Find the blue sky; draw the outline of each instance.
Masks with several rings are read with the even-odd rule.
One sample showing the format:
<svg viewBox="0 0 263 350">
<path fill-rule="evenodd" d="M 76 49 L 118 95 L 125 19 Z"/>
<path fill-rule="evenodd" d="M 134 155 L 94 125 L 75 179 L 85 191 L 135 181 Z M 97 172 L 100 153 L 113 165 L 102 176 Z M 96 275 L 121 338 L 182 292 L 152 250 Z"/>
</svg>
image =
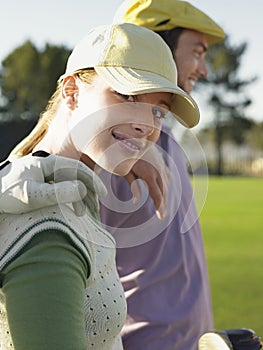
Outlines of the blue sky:
<svg viewBox="0 0 263 350">
<path fill-rule="evenodd" d="M 39 1 L 27 0 L 20 1 L 16 0 L 0 1 L 0 36 L 1 42 L 0 61 L 16 47 L 23 43 L 27 39 L 31 39 L 39 48 L 47 42 L 55 44 L 64 44 L 71 48 L 93 26 L 110 23 L 117 8 L 123 0 L 60 0 L 56 1 L 52 0 Z M 257 0 L 244 1 L 233 0 L 191 0 L 190 2 L 208 14 L 222 26 L 230 37 L 230 42 L 237 45 L 245 41 L 248 42 L 248 48 L 243 58 L 240 76 L 246 78 L 258 75 L 258 81 L 249 87 L 247 91 L 254 103 L 249 110 L 249 115 L 259 121 L 263 121 L 263 66 L 262 62 L 263 42 L 261 35 L 263 31 L 262 17 L 263 11 L 263 0 Z M 201 126 L 210 118 L 208 109 L 202 102 L 197 100 L 200 104 L 202 120 Z"/>
</svg>

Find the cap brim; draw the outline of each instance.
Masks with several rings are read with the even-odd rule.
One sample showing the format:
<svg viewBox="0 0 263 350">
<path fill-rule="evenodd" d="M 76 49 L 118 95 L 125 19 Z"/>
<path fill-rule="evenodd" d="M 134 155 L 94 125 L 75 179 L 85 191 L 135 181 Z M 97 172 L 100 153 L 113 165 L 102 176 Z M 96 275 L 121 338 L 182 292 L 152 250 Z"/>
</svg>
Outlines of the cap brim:
<svg viewBox="0 0 263 350">
<path fill-rule="evenodd" d="M 185 126 L 191 128 L 197 125 L 200 119 L 200 114 L 199 109 L 194 99 L 174 83 L 165 78 L 151 72 L 135 69 L 120 67 L 100 67 L 98 66 L 94 68 L 99 75 L 116 91 L 123 94 L 132 95 L 155 92 L 169 92 L 174 94 L 171 111 L 179 122 Z"/>
</svg>

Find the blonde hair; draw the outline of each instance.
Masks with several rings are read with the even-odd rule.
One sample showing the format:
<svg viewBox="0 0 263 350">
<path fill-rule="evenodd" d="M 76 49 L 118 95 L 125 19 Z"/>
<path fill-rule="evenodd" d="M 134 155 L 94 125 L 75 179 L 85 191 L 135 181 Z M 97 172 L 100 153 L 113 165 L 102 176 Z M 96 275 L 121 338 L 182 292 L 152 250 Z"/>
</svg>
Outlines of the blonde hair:
<svg viewBox="0 0 263 350">
<path fill-rule="evenodd" d="M 63 79 L 59 79 L 56 90 L 53 94 L 49 100 L 45 109 L 42 113 L 36 125 L 27 137 L 26 137 L 15 147 L 11 153 L 11 156 L 23 156 L 28 154 L 32 152 L 35 147 L 43 138 L 46 134 L 51 123 L 60 105 L 62 100 L 61 95 L 62 85 Z M 97 73 L 96 73 L 94 69 L 82 69 L 72 73 L 83 82 L 88 84 L 92 84 Z"/>
</svg>

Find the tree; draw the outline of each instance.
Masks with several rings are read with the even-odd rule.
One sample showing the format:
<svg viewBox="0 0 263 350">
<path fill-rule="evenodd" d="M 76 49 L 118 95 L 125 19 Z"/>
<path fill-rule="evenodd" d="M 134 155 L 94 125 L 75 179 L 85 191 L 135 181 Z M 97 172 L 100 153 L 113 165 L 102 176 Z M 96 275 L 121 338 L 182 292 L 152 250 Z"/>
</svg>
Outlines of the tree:
<svg viewBox="0 0 263 350">
<path fill-rule="evenodd" d="M 246 136 L 246 140 L 251 147 L 256 150 L 263 152 L 263 136 L 262 138 L 263 132 L 263 122 L 258 122 L 260 123 L 255 123 L 251 129 L 247 132 Z"/>
<path fill-rule="evenodd" d="M 239 144 L 243 143 L 245 139 L 244 132 L 254 124 L 246 115 L 245 110 L 252 102 L 245 92 L 246 87 L 258 78 L 254 77 L 246 80 L 241 80 L 238 76 L 242 58 L 247 48 L 247 43 L 241 43 L 240 45 L 232 46 L 229 41 L 228 36 L 224 41 L 212 46 L 208 51 L 207 58 L 209 74 L 207 79 L 201 82 L 205 85 L 206 90 L 207 102 L 215 112 L 212 125 L 215 135 L 215 142 L 217 153 L 217 158 L 216 175 L 223 175 L 223 164 L 222 145 L 225 138 L 230 136 L 234 141 Z"/>
<path fill-rule="evenodd" d="M 32 42 L 28 40 L 23 44 L 8 55 L 2 62 L 1 81 L 1 91 L 2 97 L 0 103 L 0 120 L 36 120 L 45 107 L 49 98 L 55 90 L 58 77 L 64 72 L 67 58 L 70 50 L 63 46 L 57 46 L 46 44 L 42 51 L 38 49 Z"/>
</svg>

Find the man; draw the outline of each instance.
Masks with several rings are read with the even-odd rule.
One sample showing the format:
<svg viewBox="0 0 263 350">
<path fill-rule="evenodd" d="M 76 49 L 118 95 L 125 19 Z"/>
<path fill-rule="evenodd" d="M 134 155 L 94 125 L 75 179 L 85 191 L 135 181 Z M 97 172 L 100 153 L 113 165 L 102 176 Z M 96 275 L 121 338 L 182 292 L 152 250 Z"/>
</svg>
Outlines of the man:
<svg viewBox="0 0 263 350">
<path fill-rule="evenodd" d="M 156 197 L 166 189 L 154 175 L 153 164 L 157 168 L 162 164 L 161 160 L 146 162 L 140 161 L 133 169 L 133 173 L 128 180 L 139 178 L 146 182 L 153 201 L 144 194 L 140 204 L 135 208 L 128 205 L 130 197 L 127 182 L 120 178 L 111 179 L 112 188 L 112 199 L 104 200 L 101 209 L 101 218 L 115 237 L 118 246 L 116 259 L 128 306 L 128 317 L 122 332 L 125 350 L 197 350 L 261 349 L 262 341 L 251 329 L 230 329 L 214 332 L 212 316 L 209 285 L 202 237 L 193 198 L 193 194 L 184 159 L 180 148 L 166 126 L 162 132 L 159 141 L 160 150 L 169 168 L 168 203 L 165 217 L 165 208 Z M 176 0 L 125 0 L 116 13 L 115 21 L 129 22 L 146 27 L 159 33 L 171 49 L 178 71 L 178 85 L 190 94 L 198 78 L 206 78 L 207 72 L 205 57 L 209 46 L 224 39 L 224 31 L 208 16 L 187 2 Z M 117 197 L 119 205 L 113 208 L 113 194 Z M 161 222 L 154 214 L 156 209 Z"/>
<path fill-rule="evenodd" d="M 119 201 L 119 207 L 112 208 L 113 200 L 102 200 L 101 217 L 117 241 L 117 266 L 125 292 L 128 308 L 128 317 L 122 332 L 125 350 L 160 350 L 197 350 L 199 337 L 204 333 L 213 330 L 213 325 L 209 284 L 202 237 L 195 207 L 193 203 L 193 195 L 187 170 L 181 149 L 172 137 L 168 128 L 162 131 L 159 144 L 170 170 L 170 178 L 167 215 L 160 221 L 154 215 L 154 206 L 147 194 L 143 193 L 144 202 L 133 211 L 129 208 L 120 212 L 130 198 L 128 184 L 123 179 L 115 178 L 111 179 L 113 193 Z M 160 34 L 170 47 L 178 69 L 178 85 L 190 94 L 198 78 L 206 78 L 207 72 L 205 57 L 209 45 L 224 39 L 224 31 L 209 17 L 188 2 L 176 0 L 129 0 L 124 2 L 116 12 L 115 21 L 130 22 L 153 30 Z M 139 169 L 133 168 L 134 179 L 141 178 L 153 188 L 162 187 L 151 177 L 150 164 L 145 162 L 145 172 L 141 171 L 142 161 Z"/>
</svg>

